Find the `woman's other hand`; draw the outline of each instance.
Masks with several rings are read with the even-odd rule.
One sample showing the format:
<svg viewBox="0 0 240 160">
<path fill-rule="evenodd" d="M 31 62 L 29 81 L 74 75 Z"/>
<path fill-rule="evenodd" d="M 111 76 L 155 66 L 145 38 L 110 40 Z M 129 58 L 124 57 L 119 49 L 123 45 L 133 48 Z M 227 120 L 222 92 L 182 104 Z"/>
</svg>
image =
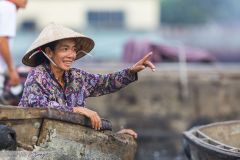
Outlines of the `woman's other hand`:
<svg viewBox="0 0 240 160">
<path fill-rule="evenodd" d="M 130 71 L 134 73 L 136 73 L 143 70 L 147 67 L 151 68 L 153 72 L 154 70 L 155 72 L 155 67 L 150 60 L 151 57 L 153 53 L 151 52 L 150 52 L 146 55 L 140 60 L 130 68 Z"/>
<path fill-rule="evenodd" d="M 83 115 L 89 118 L 90 118 L 92 126 L 92 128 L 94 128 L 96 130 L 100 130 L 101 126 L 102 128 L 101 119 L 97 113 L 97 112 L 91 110 L 84 107 L 74 107 L 73 110 L 73 112 L 82 114 Z"/>
<path fill-rule="evenodd" d="M 137 137 L 137 133 L 131 129 L 123 129 L 119 131 L 118 130 L 117 134 L 128 134 L 132 136 L 136 139 Z"/>
</svg>

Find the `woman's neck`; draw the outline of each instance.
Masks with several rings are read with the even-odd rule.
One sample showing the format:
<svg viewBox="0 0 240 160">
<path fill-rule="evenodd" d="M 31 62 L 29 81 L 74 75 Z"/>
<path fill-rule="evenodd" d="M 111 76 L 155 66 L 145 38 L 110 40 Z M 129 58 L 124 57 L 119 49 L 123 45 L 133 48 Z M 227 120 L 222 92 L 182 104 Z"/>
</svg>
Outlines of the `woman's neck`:
<svg viewBox="0 0 240 160">
<path fill-rule="evenodd" d="M 63 79 L 64 70 L 61 69 L 51 64 L 50 65 L 51 71 L 52 71 L 56 79 L 56 80 L 60 81 L 64 80 Z"/>
</svg>

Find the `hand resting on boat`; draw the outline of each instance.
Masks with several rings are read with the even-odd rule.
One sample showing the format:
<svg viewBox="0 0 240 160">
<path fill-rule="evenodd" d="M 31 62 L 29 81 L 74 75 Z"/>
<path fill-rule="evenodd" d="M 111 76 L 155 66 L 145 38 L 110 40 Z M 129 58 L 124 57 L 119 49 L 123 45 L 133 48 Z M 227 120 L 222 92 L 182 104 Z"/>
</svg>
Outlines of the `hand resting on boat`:
<svg viewBox="0 0 240 160">
<path fill-rule="evenodd" d="M 100 130 L 101 126 L 102 128 L 101 119 L 97 112 L 91 110 L 84 107 L 73 107 L 73 112 L 82 114 L 83 115 L 87 117 L 91 120 L 92 127 L 96 130 Z"/>
</svg>

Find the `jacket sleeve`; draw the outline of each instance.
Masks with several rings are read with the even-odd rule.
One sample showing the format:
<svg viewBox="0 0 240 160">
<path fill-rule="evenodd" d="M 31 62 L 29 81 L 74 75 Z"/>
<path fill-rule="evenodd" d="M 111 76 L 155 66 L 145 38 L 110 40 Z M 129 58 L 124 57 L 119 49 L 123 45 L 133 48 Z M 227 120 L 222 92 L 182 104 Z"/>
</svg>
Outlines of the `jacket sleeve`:
<svg viewBox="0 0 240 160">
<path fill-rule="evenodd" d="M 90 74 L 85 72 L 85 84 L 87 91 L 88 95 L 86 96 L 90 97 L 99 96 L 115 92 L 126 86 L 132 82 L 136 81 L 138 78 L 137 73 L 131 73 L 129 69 L 125 69 L 114 73 L 108 74 L 102 74 L 104 75 L 98 74 Z"/>
</svg>

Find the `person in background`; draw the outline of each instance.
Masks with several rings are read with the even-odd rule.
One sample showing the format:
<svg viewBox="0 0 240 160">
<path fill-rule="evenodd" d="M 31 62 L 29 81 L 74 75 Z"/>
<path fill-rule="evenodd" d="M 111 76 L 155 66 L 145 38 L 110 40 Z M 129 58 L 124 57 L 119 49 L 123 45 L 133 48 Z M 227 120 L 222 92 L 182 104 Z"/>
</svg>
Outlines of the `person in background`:
<svg viewBox="0 0 240 160">
<path fill-rule="evenodd" d="M 89 118 L 90 118 L 93 128 L 97 130 L 101 129 L 101 121 L 100 117 L 96 112 L 86 108 L 86 98 L 99 96 L 115 92 L 138 79 L 137 74 L 139 71 L 143 70 L 147 67 L 151 68 L 154 72 L 155 67 L 150 60 L 152 53 L 148 54 L 131 67 L 119 71 L 114 73 L 106 74 L 92 74 L 77 68 L 70 68 L 73 62 L 88 54 L 94 48 L 94 42 L 92 39 L 63 26 L 55 24 L 50 24 L 44 28 L 38 37 L 33 43 L 22 59 L 23 64 L 34 68 L 29 72 L 24 88 L 23 95 L 18 106 L 25 107 L 44 107 L 55 108 L 60 110 L 79 113 Z M 131 135 L 136 138 L 137 134 L 131 129 L 123 129 L 117 133 L 126 133 Z"/>
<path fill-rule="evenodd" d="M 15 86 L 19 84 L 20 82 L 19 74 L 17 72 L 15 66 L 14 66 L 11 52 L 13 45 L 13 38 L 15 37 L 16 33 L 16 18 L 17 10 L 21 8 L 25 8 L 27 4 L 27 0 L 0 0 L 0 68 L 2 74 L 6 69 L 9 77 L 9 81 L 10 85 Z"/>
</svg>

